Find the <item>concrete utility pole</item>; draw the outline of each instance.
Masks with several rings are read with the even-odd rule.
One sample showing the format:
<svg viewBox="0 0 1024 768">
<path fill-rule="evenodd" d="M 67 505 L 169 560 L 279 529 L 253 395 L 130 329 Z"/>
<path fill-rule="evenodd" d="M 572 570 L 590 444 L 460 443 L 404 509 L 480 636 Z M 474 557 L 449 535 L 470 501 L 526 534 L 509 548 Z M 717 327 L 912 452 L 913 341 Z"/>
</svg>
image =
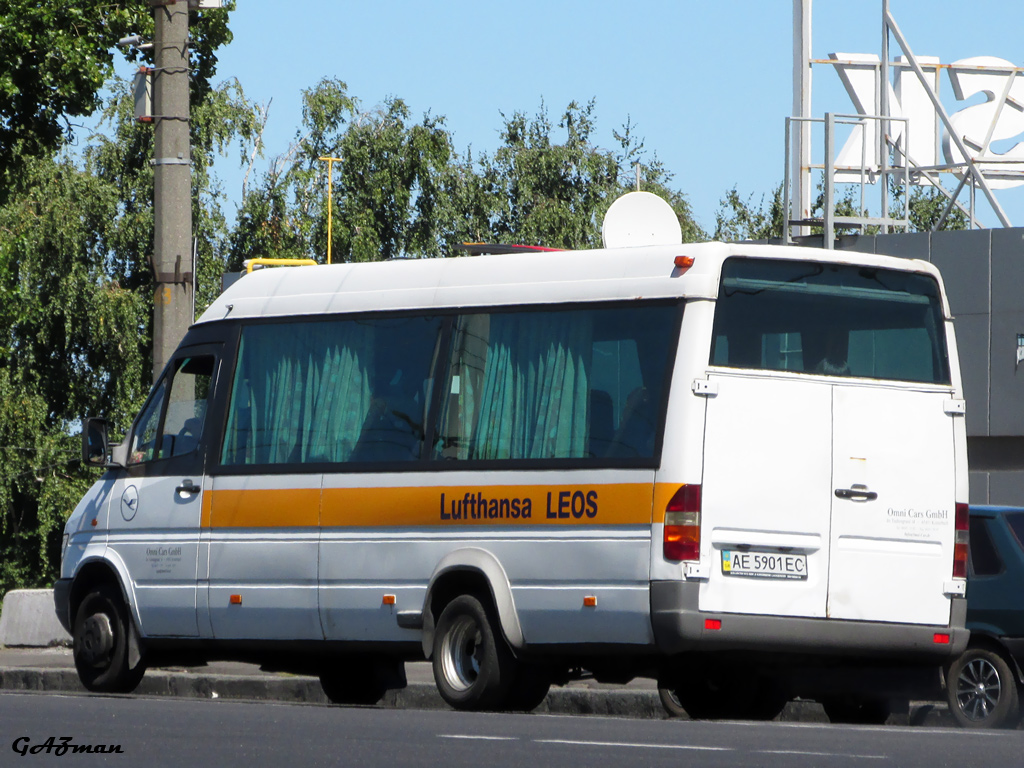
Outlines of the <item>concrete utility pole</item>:
<svg viewBox="0 0 1024 768">
<path fill-rule="evenodd" d="M 189 2 L 185 0 L 150 0 L 155 14 L 153 113 L 155 128 L 154 153 L 154 244 L 153 265 L 156 281 L 156 292 L 154 297 L 153 380 L 157 378 L 171 357 L 192 321 L 193 297 L 191 175 L 189 90 L 190 76 L 188 41 L 189 33 Z"/>
</svg>

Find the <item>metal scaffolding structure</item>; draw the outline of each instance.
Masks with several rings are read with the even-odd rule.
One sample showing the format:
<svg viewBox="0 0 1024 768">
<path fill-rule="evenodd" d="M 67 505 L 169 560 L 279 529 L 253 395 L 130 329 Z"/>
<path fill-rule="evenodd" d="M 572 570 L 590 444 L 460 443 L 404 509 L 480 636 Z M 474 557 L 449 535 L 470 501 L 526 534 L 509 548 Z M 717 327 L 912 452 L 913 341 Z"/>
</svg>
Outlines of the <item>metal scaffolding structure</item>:
<svg viewBox="0 0 1024 768">
<path fill-rule="evenodd" d="M 794 116 L 786 120 L 785 241 L 820 227 L 826 247 L 833 247 L 836 228 L 885 233 L 909 229 L 909 203 L 911 186 L 931 186 L 946 198 L 946 207 L 932 228 L 940 230 L 954 207 L 963 212 L 973 228 L 979 226 L 975 212 L 976 193 L 979 189 L 1003 227 L 1012 226 L 993 190 L 999 186 L 1014 186 L 1024 183 L 1024 153 L 1000 154 L 991 150 L 998 122 L 1013 111 L 1024 111 L 1024 69 L 988 56 L 944 66 L 929 57 L 918 59 L 890 10 L 888 0 L 882 0 L 882 56 L 832 54 L 829 59 L 817 60 L 811 57 L 811 0 L 794 0 Z M 822 118 L 811 115 L 811 67 L 817 63 L 832 66 L 842 78 L 859 112 L 855 115 L 828 113 Z M 988 96 L 983 121 L 972 115 L 970 131 L 965 130 L 966 119 L 958 126 L 940 100 L 939 72 L 947 69 L 959 98 L 963 98 L 961 80 L 985 78 L 966 95 L 982 92 Z M 812 136 L 814 127 L 823 129 L 823 160 L 813 163 Z M 879 184 L 876 213 L 871 213 L 866 188 L 869 184 Z M 917 157 L 909 146 L 912 132 L 925 137 L 923 152 Z M 812 173 L 822 173 L 820 200 L 812 200 Z M 859 193 L 837 195 L 836 183 L 859 185 Z M 894 61 L 890 61 L 889 42 L 893 38 L 903 54 Z M 836 149 L 840 132 L 850 134 L 837 157 Z M 919 117 L 929 107 L 935 113 L 930 125 Z M 952 175 L 956 181 L 954 189 L 943 184 L 943 175 Z M 959 199 L 966 188 L 971 199 L 966 207 Z M 902 90 L 906 94 L 901 105 L 894 97 Z M 919 125 L 906 113 L 916 110 Z M 897 81 L 895 90 L 890 80 L 894 69 Z M 940 158 L 939 137 L 945 136 Z M 849 210 L 836 210 L 839 203 Z"/>
</svg>

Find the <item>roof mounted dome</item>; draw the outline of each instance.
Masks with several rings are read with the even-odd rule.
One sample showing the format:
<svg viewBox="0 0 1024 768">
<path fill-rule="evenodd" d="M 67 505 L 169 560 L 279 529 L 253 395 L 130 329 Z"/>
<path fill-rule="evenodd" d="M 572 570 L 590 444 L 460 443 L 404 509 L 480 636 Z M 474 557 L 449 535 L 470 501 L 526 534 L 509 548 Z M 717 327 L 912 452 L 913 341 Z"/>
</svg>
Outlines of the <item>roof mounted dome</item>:
<svg viewBox="0 0 1024 768">
<path fill-rule="evenodd" d="M 602 240 L 605 248 L 614 248 L 630 246 L 661 245 L 678 245 L 682 243 L 682 232 L 676 213 L 666 201 L 655 194 L 637 191 L 626 194 L 614 201 L 605 216 L 602 228 Z"/>
</svg>

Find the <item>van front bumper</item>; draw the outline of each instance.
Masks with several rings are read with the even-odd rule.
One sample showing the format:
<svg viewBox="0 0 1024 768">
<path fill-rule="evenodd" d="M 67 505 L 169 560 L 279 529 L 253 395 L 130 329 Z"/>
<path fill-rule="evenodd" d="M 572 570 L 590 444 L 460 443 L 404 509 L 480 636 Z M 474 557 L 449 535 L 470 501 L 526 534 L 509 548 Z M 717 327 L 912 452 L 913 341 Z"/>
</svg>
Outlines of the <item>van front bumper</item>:
<svg viewBox="0 0 1024 768">
<path fill-rule="evenodd" d="M 59 579 L 54 584 L 53 589 L 54 609 L 59 622 L 68 633 L 73 635 L 70 619 L 70 595 L 72 579 Z"/>
<path fill-rule="evenodd" d="M 699 582 L 664 581 L 651 583 L 652 623 L 656 645 L 662 653 L 673 654 L 694 651 L 746 650 L 755 652 L 790 653 L 824 656 L 902 657 L 919 660 L 930 657 L 938 661 L 959 655 L 966 647 L 970 633 L 965 627 L 966 598 L 953 596 L 950 625 L 921 625 L 764 615 L 703 612 L 698 609 Z M 708 619 L 721 621 L 718 629 L 706 628 Z M 936 634 L 949 636 L 949 642 L 936 643 Z"/>
</svg>

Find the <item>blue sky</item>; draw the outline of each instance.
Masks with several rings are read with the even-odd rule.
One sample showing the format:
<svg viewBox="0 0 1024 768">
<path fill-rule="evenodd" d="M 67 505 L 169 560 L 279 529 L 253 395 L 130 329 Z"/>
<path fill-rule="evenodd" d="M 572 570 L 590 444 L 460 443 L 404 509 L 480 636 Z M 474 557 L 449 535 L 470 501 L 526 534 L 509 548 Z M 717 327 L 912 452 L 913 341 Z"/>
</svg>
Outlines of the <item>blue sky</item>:
<svg viewBox="0 0 1024 768">
<path fill-rule="evenodd" d="M 417 119 L 425 112 L 443 116 L 459 150 L 492 151 L 498 146 L 503 113 L 535 113 L 543 100 L 553 120 L 570 101 L 597 100 L 597 145 L 613 148 L 612 132 L 629 118 L 647 145 L 674 175 L 673 184 L 688 196 L 700 224 L 711 231 L 720 199 L 733 186 L 756 202 L 782 180 L 784 169 L 784 120 L 792 105 L 792 4 L 790 0 L 630 0 L 520 0 L 510 3 L 439 0 L 430 3 L 401 0 L 310 2 L 239 0 L 229 20 L 235 40 L 221 52 L 217 79 L 238 78 L 248 98 L 272 105 L 265 138 L 267 158 L 286 152 L 301 122 L 301 92 L 326 77 L 341 78 L 366 109 L 392 95 L 404 99 Z M 890 8 L 917 55 L 934 55 L 945 64 L 968 56 L 989 55 L 1024 64 L 1024 3 L 1019 0 L 891 0 Z M 813 56 L 822 59 L 832 52 L 880 53 L 882 0 L 816 0 L 813 11 Z M 813 112 L 849 112 L 853 109 L 834 71 L 826 65 L 814 67 Z M 231 200 L 238 199 L 242 176 L 237 155 L 221 162 L 217 171 Z M 1014 224 L 1024 226 L 1024 186 L 998 193 Z M 950 112 L 959 109 L 947 80 L 944 100 Z"/>
</svg>

